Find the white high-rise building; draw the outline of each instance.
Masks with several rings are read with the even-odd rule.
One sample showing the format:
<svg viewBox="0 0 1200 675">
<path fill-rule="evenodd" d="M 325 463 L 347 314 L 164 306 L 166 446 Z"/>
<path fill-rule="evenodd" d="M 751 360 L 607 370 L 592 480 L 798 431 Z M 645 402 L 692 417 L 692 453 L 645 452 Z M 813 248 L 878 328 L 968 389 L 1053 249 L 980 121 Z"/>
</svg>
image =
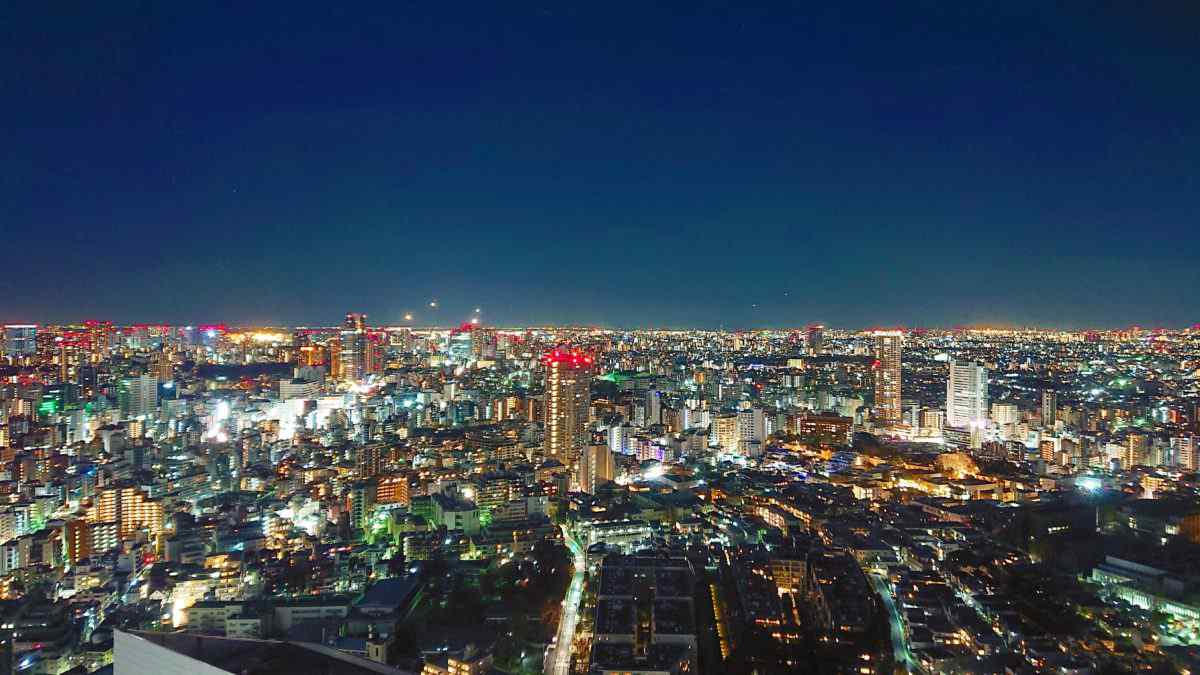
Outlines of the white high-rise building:
<svg viewBox="0 0 1200 675">
<path fill-rule="evenodd" d="M 136 376 L 123 378 L 119 383 L 118 392 L 118 400 L 121 413 L 124 419 L 134 419 L 140 417 L 151 417 L 155 414 L 157 406 L 158 382 L 156 377 L 150 374 L 143 374 Z"/>
<path fill-rule="evenodd" d="M 737 417 L 738 431 L 738 441 L 754 441 L 761 442 L 765 440 L 766 436 L 764 413 L 762 408 L 756 407 L 740 410 Z"/>
<path fill-rule="evenodd" d="M 1194 471 L 1200 468 L 1200 457 L 1197 450 L 1200 449 L 1196 436 L 1189 434 L 1185 436 L 1172 437 L 1169 442 L 1174 465 L 1189 471 Z"/>
<path fill-rule="evenodd" d="M 711 421 L 711 416 L 710 411 L 690 406 L 684 409 L 684 418 L 683 425 L 685 429 L 692 429 L 706 427 L 710 425 Z"/>
<path fill-rule="evenodd" d="M 985 427 L 988 417 L 988 370 L 977 362 L 961 363 L 952 360 L 949 369 L 949 378 L 947 384 L 946 407 L 946 425 L 965 429 Z"/>
<path fill-rule="evenodd" d="M 633 434 L 632 428 L 626 424 L 618 424 L 610 427 L 608 433 L 610 450 L 614 453 L 620 453 L 624 454 L 629 452 L 630 440 Z"/>
</svg>

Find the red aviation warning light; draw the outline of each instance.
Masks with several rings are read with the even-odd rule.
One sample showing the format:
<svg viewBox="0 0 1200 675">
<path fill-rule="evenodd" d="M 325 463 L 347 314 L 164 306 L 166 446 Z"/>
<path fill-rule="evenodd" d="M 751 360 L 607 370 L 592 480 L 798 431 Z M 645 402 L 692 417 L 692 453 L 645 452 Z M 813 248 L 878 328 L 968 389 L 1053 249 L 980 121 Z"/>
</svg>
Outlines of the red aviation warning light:
<svg viewBox="0 0 1200 675">
<path fill-rule="evenodd" d="M 593 364 L 593 358 L 589 355 L 577 349 L 570 350 L 556 349 L 543 356 L 542 361 L 544 365 L 557 364 L 568 364 L 574 367 L 589 366 Z"/>
</svg>

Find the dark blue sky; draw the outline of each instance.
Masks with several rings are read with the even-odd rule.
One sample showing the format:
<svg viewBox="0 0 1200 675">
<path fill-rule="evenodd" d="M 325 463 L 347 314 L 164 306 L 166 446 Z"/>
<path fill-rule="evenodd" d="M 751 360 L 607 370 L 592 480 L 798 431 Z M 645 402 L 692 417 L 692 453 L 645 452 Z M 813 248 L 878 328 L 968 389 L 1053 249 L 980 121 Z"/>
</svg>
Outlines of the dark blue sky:
<svg viewBox="0 0 1200 675">
<path fill-rule="evenodd" d="M 1200 317 L 1200 4 L 863 2 L 822 9 L 789 2 L 763 9 L 723 3 L 521 3 L 387 2 L 372 10 L 340 8 L 340 3 L 231 3 L 220 9 L 182 8 L 205 3 L 8 3 L 0 12 L 0 241 L 0 321 L 77 319 L 329 323 L 351 309 L 390 322 L 413 310 L 420 321 L 455 322 L 479 305 L 489 323 L 589 323 L 616 326 L 789 326 L 819 320 L 838 326 L 992 323 L 1086 326 L 1191 324 Z"/>
</svg>

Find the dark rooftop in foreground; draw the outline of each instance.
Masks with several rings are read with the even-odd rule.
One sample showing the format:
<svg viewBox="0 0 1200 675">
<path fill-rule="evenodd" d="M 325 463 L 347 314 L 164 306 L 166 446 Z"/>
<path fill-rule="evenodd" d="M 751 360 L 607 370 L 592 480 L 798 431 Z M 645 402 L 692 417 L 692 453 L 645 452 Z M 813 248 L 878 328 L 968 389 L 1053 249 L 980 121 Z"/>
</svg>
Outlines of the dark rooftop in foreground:
<svg viewBox="0 0 1200 675">
<path fill-rule="evenodd" d="M 367 675 L 376 674 L 405 675 L 409 671 L 404 671 L 316 644 L 269 640 L 238 639 L 182 633 L 164 633 L 144 631 L 132 631 L 127 634 L 133 639 L 141 639 L 221 670 L 242 675 L 264 675 L 276 673 L 288 673 L 292 675 Z M 119 640 L 116 658 L 121 657 Z"/>
</svg>

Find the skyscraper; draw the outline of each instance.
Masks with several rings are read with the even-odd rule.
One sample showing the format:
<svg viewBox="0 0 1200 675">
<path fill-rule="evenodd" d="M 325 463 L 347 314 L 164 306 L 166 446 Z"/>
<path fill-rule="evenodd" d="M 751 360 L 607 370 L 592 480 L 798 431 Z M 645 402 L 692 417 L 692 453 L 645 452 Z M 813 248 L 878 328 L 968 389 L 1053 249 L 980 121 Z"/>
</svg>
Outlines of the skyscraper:
<svg viewBox="0 0 1200 675">
<path fill-rule="evenodd" d="M 85 322 L 85 326 L 88 332 L 91 345 L 91 358 L 92 362 L 98 363 L 109 357 L 113 331 L 113 326 L 111 322 L 90 320 Z"/>
<path fill-rule="evenodd" d="M 57 340 L 58 348 L 58 364 L 59 368 L 58 383 L 65 383 L 71 381 L 70 376 L 72 360 L 72 353 L 75 349 L 75 345 L 61 338 Z"/>
<path fill-rule="evenodd" d="M 37 325 L 16 324 L 4 325 L 4 354 L 11 359 L 17 359 L 36 354 L 37 350 L 36 340 L 37 336 Z"/>
<path fill-rule="evenodd" d="M 336 380 L 341 378 L 342 374 L 341 345 L 341 341 L 340 334 L 335 334 L 326 342 L 326 349 L 328 353 L 328 377 Z"/>
<path fill-rule="evenodd" d="M 808 353 L 814 355 L 824 353 L 824 333 L 823 335 L 824 325 L 812 324 L 806 328 L 805 340 Z"/>
<path fill-rule="evenodd" d="M 545 402 L 545 454 L 569 465 L 583 446 L 586 439 L 590 400 L 590 372 L 593 361 L 591 357 L 577 350 L 556 349 L 542 358 L 546 369 Z"/>
<path fill-rule="evenodd" d="M 340 359 L 341 368 L 340 379 L 354 381 L 360 380 L 363 374 L 362 353 L 357 335 L 352 331 L 343 330 L 340 342 Z"/>
<path fill-rule="evenodd" d="M 343 328 L 340 333 L 339 345 L 340 351 L 338 362 L 341 370 L 334 375 L 348 381 L 357 381 L 362 379 L 372 372 L 375 360 L 371 358 L 372 345 L 366 330 L 366 321 L 367 315 L 359 313 L 347 313 Z"/>
<path fill-rule="evenodd" d="M 157 353 L 154 358 L 154 364 L 155 375 L 159 382 L 171 382 L 174 378 L 173 372 L 174 370 L 174 355 L 170 349 L 164 348 Z"/>
<path fill-rule="evenodd" d="M 988 371 L 980 364 L 975 362 L 963 363 L 952 361 L 949 367 L 949 378 L 947 383 L 946 406 L 946 424 L 953 427 L 964 428 L 978 428 L 986 423 L 988 416 Z"/>
<path fill-rule="evenodd" d="M 903 336 L 902 331 L 874 331 L 876 361 L 874 367 L 875 413 L 877 421 L 884 426 L 899 424 L 901 417 L 901 371 Z"/>
<path fill-rule="evenodd" d="M 662 423 L 662 393 L 657 390 L 650 390 L 646 392 L 646 399 L 644 408 L 645 412 L 645 425 L 648 426 Z"/>
<path fill-rule="evenodd" d="M 1057 399 L 1056 392 L 1052 390 L 1047 390 L 1042 393 L 1041 414 L 1042 426 L 1048 428 L 1053 427 L 1057 419 Z"/>
<path fill-rule="evenodd" d="M 155 413 L 157 406 L 157 392 L 158 380 L 153 374 L 142 374 L 121 379 L 118 388 L 118 401 L 122 417 L 126 419 L 131 419 L 139 417 L 150 417 Z"/>
<path fill-rule="evenodd" d="M 383 336 L 379 333 L 364 333 L 364 354 L 363 358 L 364 368 L 364 375 L 377 375 L 383 373 L 384 369 L 384 359 Z"/>
<path fill-rule="evenodd" d="M 476 326 L 471 332 L 471 346 L 472 356 L 477 359 L 490 359 L 496 357 L 497 337 L 496 330 L 492 328 L 487 328 Z"/>
</svg>

